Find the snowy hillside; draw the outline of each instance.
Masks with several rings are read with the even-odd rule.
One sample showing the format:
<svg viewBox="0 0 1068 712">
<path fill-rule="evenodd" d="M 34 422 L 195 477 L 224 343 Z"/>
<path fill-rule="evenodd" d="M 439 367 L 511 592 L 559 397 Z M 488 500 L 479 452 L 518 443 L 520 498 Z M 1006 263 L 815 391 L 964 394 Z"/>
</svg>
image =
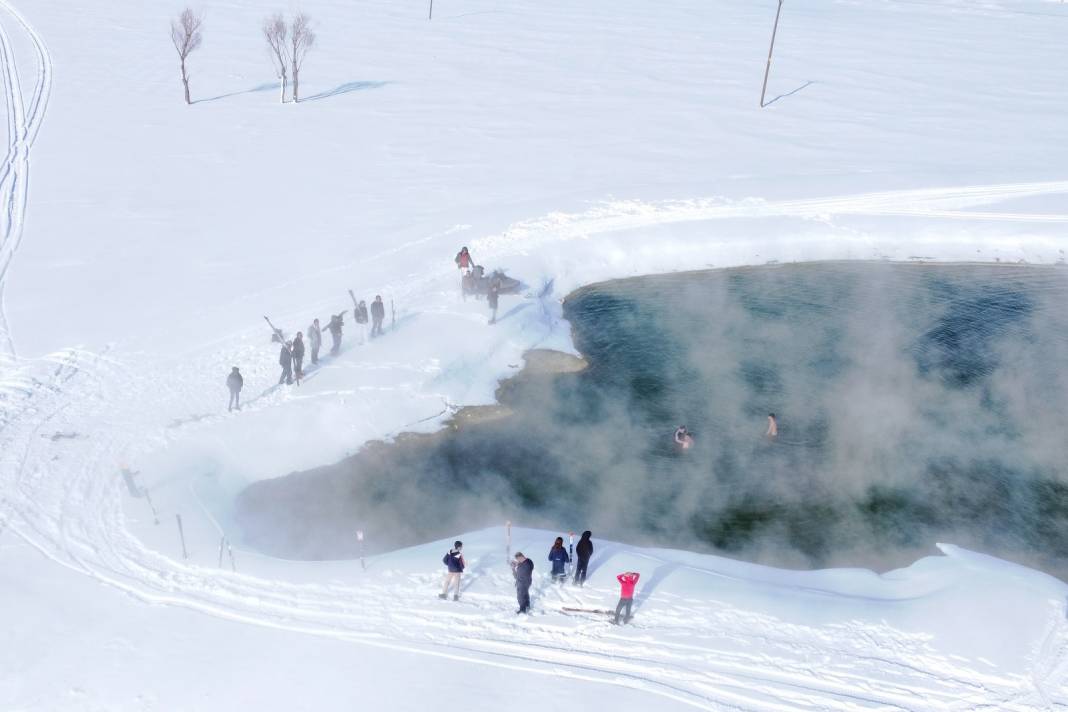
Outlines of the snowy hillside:
<svg viewBox="0 0 1068 712">
<path fill-rule="evenodd" d="M 1046 575 L 955 548 L 883 576 L 863 571 L 784 572 L 710 557 L 599 542 L 588 589 L 554 589 L 544 578 L 550 532 L 515 530 L 512 543 L 535 559 L 534 616 L 517 619 L 502 529 L 462 534 L 472 566 L 462 602 L 438 601 L 444 541 L 357 562 L 294 563 L 235 549 L 236 573 L 219 566 L 219 537 L 239 541 L 228 514 L 234 497 L 247 483 L 337 461 L 373 438 L 438 429 L 458 405 L 486 404 L 531 347 L 573 349 L 559 301 L 569 290 L 596 280 L 637 274 L 793 260 L 856 259 L 1064 262 L 1068 228 L 1067 5 L 1039 0 L 924 2 L 885 0 L 784 5 L 765 109 L 757 104 L 774 4 L 729 0 L 508 4 L 495 0 L 437 0 L 432 23 L 419 3 L 305 1 L 319 38 L 302 75 L 304 102 L 282 107 L 259 27 L 271 7 L 247 0 L 205 6 L 205 45 L 190 58 L 194 105 L 185 106 L 167 27 L 179 7 L 133 1 L 1 0 L 0 41 L 8 147 L 0 178 L 0 276 L 6 320 L 0 326 L 0 624 L 0 709 L 420 709 L 453 701 L 473 709 L 615 708 L 789 710 L 1050 710 L 1068 706 L 1067 587 Z M 350 307 L 347 289 L 396 304 L 396 324 L 383 339 L 362 345 L 350 326 L 342 353 L 314 371 L 300 388 L 277 388 L 277 358 L 263 314 L 290 333 Z M 502 322 L 489 329 L 485 303 L 461 300 L 452 255 L 465 243 L 483 264 L 504 267 L 528 286 L 521 297 L 501 297 Z M 635 626 L 615 629 L 598 615 L 561 610 L 613 606 L 616 572 L 641 570 Z M 233 364 L 245 373 L 245 409 L 228 415 L 223 382 Z M 129 494 L 121 469 L 136 470 L 152 501 Z M 189 558 L 183 558 L 175 517 L 181 515 Z"/>
</svg>

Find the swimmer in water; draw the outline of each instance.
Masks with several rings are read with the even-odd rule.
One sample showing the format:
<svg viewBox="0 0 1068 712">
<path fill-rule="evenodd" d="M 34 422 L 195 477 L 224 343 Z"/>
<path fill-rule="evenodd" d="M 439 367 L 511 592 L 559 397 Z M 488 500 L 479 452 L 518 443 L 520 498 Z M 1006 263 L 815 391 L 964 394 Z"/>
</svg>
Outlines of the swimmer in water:
<svg viewBox="0 0 1068 712">
<path fill-rule="evenodd" d="M 778 433 L 777 426 L 777 421 L 774 413 L 769 413 L 767 429 L 765 436 L 770 439 L 776 438 Z"/>
<path fill-rule="evenodd" d="M 674 440 L 677 446 L 684 450 L 688 449 L 693 446 L 694 441 L 692 436 L 684 425 L 680 425 L 676 430 L 674 434 Z"/>
</svg>

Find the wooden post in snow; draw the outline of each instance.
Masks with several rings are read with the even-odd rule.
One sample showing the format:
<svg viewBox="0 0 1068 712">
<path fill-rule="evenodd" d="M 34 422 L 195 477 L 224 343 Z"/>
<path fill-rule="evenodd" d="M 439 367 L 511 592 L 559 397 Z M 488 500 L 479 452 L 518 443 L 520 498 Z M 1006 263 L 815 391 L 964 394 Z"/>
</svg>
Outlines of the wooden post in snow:
<svg viewBox="0 0 1068 712">
<path fill-rule="evenodd" d="M 760 100 L 760 107 L 763 108 L 765 104 L 766 89 L 770 72 L 770 68 L 775 39 L 777 32 L 777 27 L 780 17 L 783 0 L 778 0 L 778 6 L 772 33 L 767 62 Z"/>
<path fill-rule="evenodd" d="M 506 522 L 506 560 L 511 560 L 511 524 L 510 520 Z"/>
<path fill-rule="evenodd" d="M 180 514 L 176 514 L 176 519 L 182 547 L 183 559 L 188 559 L 188 555 L 184 536 L 184 532 L 182 524 L 182 520 Z"/>
<path fill-rule="evenodd" d="M 433 0 L 430 0 L 429 7 L 428 20 L 432 20 L 433 4 Z"/>
<path fill-rule="evenodd" d="M 356 534 L 357 534 L 357 540 L 359 544 L 359 556 L 362 570 L 366 570 L 364 555 L 364 533 L 362 530 L 358 530 Z"/>
</svg>

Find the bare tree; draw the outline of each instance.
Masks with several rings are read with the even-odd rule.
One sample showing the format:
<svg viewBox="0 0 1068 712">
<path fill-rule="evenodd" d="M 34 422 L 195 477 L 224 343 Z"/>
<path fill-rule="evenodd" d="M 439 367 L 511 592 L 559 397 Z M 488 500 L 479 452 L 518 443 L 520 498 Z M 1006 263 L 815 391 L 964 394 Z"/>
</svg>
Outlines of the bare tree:
<svg viewBox="0 0 1068 712">
<path fill-rule="evenodd" d="M 171 38 L 180 59 L 181 76 L 183 83 L 186 103 L 191 104 L 189 85 L 189 76 L 187 71 L 186 62 L 190 54 L 200 46 L 202 39 L 201 29 L 203 21 L 201 16 L 197 15 L 192 9 L 186 8 L 171 24 Z"/>
<path fill-rule="evenodd" d="M 287 40 L 288 30 L 282 14 L 276 14 L 264 20 L 263 32 L 269 48 L 276 71 L 281 80 L 281 88 L 280 99 L 281 103 L 285 103 L 285 99 L 288 76 L 289 54 L 289 48 Z"/>
<path fill-rule="evenodd" d="M 298 89 L 299 81 L 299 73 L 308 50 L 314 45 L 315 35 L 310 26 L 310 17 L 303 13 L 298 13 L 292 23 L 292 29 L 290 35 L 290 42 L 293 84 L 293 102 L 299 101 Z"/>
</svg>

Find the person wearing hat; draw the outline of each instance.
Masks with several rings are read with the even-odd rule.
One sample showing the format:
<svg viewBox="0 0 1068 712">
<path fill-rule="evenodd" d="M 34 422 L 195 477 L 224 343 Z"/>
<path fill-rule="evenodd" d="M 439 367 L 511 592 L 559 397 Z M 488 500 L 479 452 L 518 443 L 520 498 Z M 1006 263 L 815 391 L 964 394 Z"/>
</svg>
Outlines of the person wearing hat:
<svg viewBox="0 0 1068 712">
<path fill-rule="evenodd" d="M 529 613 L 530 603 L 530 597 L 529 592 L 532 584 L 533 570 L 534 566 L 533 561 L 524 556 L 521 552 L 517 552 L 511 565 L 516 584 L 518 607 L 517 614 Z"/>
<path fill-rule="evenodd" d="M 447 571 L 444 582 L 442 593 L 439 594 L 439 598 L 443 600 L 447 599 L 449 590 L 455 583 L 455 592 L 453 598 L 454 602 L 459 600 L 461 578 L 465 567 L 465 562 L 462 553 L 462 541 L 456 540 L 453 547 L 443 558 L 443 562 L 447 567 Z"/>
</svg>

